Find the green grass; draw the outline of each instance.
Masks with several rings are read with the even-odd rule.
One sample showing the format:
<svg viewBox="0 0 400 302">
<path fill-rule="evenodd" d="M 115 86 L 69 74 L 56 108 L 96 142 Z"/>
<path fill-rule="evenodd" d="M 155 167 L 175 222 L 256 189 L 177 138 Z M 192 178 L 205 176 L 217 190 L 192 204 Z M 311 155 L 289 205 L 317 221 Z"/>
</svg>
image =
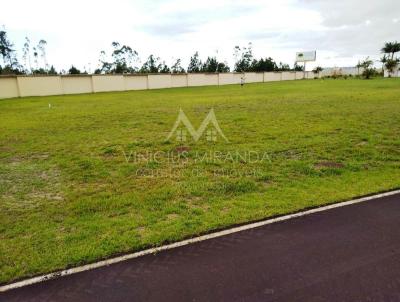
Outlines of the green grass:
<svg viewBox="0 0 400 302">
<path fill-rule="evenodd" d="M 317 80 L 254 84 L 240 86 L 207 87 L 13 99 L 0 101 L 0 283 L 82 264 L 121 253 L 138 250 L 236 224 L 283 214 L 376 192 L 400 187 L 400 79 L 376 79 L 372 80 Z M 219 139 L 213 144 L 202 138 L 197 144 L 189 140 L 182 149 L 177 141 L 165 142 L 181 107 L 197 129 L 210 109 L 214 108 L 218 121 L 229 142 Z M 261 161 L 232 160 L 199 161 L 197 155 L 211 150 L 225 155 L 250 151 L 268 155 Z M 165 152 L 159 161 L 126 161 L 125 156 L 132 152 L 144 155 L 156 151 Z M 167 162 L 166 152 L 176 152 L 185 149 L 181 162 L 174 165 Z M 155 177 L 142 176 L 148 174 L 155 173 Z"/>
</svg>

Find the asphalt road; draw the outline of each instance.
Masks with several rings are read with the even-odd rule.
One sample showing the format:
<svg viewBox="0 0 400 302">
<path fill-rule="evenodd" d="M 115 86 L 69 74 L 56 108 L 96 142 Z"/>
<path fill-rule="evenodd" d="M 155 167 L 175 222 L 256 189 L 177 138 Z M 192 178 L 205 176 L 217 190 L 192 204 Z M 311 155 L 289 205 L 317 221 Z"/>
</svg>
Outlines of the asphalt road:
<svg viewBox="0 0 400 302">
<path fill-rule="evenodd" d="M 0 301 L 167 301 L 261 301 L 308 302 L 327 301 L 340 302 L 347 301 L 356 302 L 373 301 L 396 302 L 400 301 L 400 195 L 392 196 L 322 212 L 225 236 L 135 259 L 105 267 L 9 291 L 0 295 Z"/>
</svg>

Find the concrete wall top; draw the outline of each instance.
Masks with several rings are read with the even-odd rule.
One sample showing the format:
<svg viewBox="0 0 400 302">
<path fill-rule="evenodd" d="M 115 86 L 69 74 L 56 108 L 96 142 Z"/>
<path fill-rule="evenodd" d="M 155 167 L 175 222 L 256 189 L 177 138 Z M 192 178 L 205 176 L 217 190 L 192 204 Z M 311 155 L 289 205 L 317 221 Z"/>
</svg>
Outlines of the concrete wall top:
<svg viewBox="0 0 400 302">
<path fill-rule="evenodd" d="M 0 79 L 11 78 L 16 78 L 19 76 L 15 75 L 0 75 Z"/>
<path fill-rule="evenodd" d="M 62 74 L 64 75 L 59 75 L 60 77 L 65 78 L 79 78 L 83 77 L 90 78 L 93 76 L 89 74 L 64 74 L 66 75 Z"/>
</svg>

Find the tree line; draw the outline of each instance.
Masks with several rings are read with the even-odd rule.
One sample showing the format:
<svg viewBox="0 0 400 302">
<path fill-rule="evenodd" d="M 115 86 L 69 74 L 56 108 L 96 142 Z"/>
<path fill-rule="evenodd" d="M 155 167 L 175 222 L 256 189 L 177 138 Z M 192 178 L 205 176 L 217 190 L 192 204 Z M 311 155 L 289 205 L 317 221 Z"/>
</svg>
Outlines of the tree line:
<svg viewBox="0 0 400 302">
<path fill-rule="evenodd" d="M 190 57 L 189 64 L 186 69 L 182 66 L 182 62 L 179 58 L 170 66 L 152 53 L 140 67 L 137 66 L 140 61 L 138 52 L 128 45 L 123 45 L 118 42 L 111 42 L 112 50 L 108 56 L 105 50 L 100 52 L 99 61 L 99 67 L 94 70 L 95 74 L 151 73 L 202 73 L 229 72 L 230 68 L 226 62 L 221 62 L 214 56 L 208 56 L 205 62 L 201 60 L 198 52 L 196 52 Z M 17 53 L 14 43 L 9 40 L 6 30 L 0 30 L 0 53 L 2 60 L 2 64 L 0 63 L 0 74 L 67 74 L 83 74 L 91 72 L 86 70 L 81 71 L 72 64 L 68 71 L 64 70 L 58 71 L 48 63 L 46 49 L 47 43 L 44 39 L 39 40 L 37 44 L 33 44 L 27 36 L 22 49 L 22 62 L 18 62 Z M 288 65 L 281 62 L 277 63 L 273 58 L 267 57 L 258 59 L 254 57 L 252 45 L 250 42 L 247 46 L 243 47 L 235 46 L 233 54 L 234 58 L 234 66 L 233 71 L 238 72 L 257 72 L 280 71 L 303 71 L 304 67 L 295 63 L 292 68 Z M 400 59 L 394 55 L 400 51 L 400 43 L 396 41 L 394 42 L 386 42 L 381 50 L 384 55 L 381 59 L 383 66 L 388 70 L 390 75 L 397 70 L 400 63 Z M 365 73 L 373 73 L 373 61 L 368 58 L 362 62 L 358 62 L 357 68 L 363 68 Z M 319 67 L 314 72 L 319 73 L 322 69 Z"/>
<path fill-rule="evenodd" d="M 117 42 L 111 42 L 112 51 L 108 54 L 103 49 L 99 56 L 99 66 L 94 71 L 95 74 L 150 73 L 202 73 L 231 72 L 227 62 L 222 62 L 218 60 L 216 56 L 208 56 L 206 60 L 202 61 L 198 52 L 195 52 L 190 58 L 187 68 L 182 67 L 182 60 L 178 58 L 170 67 L 157 56 L 151 54 L 142 65 L 138 68 L 139 56 L 138 52 L 128 45 L 124 45 Z M 90 70 L 80 70 L 73 63 L 67 72 L 66 70 L 57 71 L 54 67 L 48 63 L 46 48 L 47 44 L 46 40 L 40 39 L 36 45 L 26 36 L 22 51 L 22 62 L 19 62 L 16 49 L 14 43 L 10 41 L 5 30 L 0 30 L 0 53 L 2 60 L 0 63 L 0 74 L 46 74 L 50 75 L 61 74 L 85 74 L 90 73 Z M 301 71 L 303 67 L 296 64 L 292 68 L 287 64 L 281 62 L 277 63 L 270 57 L 256 59 L 253 55 L 252 43 L 250 43 L 245 47 L 235 46 L 234 51 L 235 62 L 233 71 L 238 72 L 288 71 L 292 70 Z"/>
<path fill-rule="evenodd" d="M 382 69 L 381 73 L 383 74 L 385 68 L 388 72 L 388 76 L 390 77 L 398 70 L 400 70 L 400 58 L 396 56 L 395 57 L 396 53 L 400 52 L 400 42 L 395 41 L 391 42 L 386 42 L 381 49 L 381 53 L 384 53 L 380 60 L 382 64 Z M 373 67 L 374 62 L 368 57 L 362 61 L 359 61 L 356 67 L 359 73 L 360 69 L 362 69 L 362 75 L 366 80 L 380 73 Z"/>
</svg>

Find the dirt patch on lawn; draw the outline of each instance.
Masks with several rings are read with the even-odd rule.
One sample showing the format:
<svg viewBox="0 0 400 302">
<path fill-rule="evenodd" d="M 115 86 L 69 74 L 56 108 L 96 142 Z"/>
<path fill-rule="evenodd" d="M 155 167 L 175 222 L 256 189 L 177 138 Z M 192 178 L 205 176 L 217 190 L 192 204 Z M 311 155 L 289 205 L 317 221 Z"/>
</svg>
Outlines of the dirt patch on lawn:
<svg viewBox="0 0 400 302">
<path fill-rule="evenodd" d="M 176 148 L 175 151 L 179 153 L 187 152 L 190 151 L 190 147 L 186 146 L 180 146 Z"/>
</svg>

